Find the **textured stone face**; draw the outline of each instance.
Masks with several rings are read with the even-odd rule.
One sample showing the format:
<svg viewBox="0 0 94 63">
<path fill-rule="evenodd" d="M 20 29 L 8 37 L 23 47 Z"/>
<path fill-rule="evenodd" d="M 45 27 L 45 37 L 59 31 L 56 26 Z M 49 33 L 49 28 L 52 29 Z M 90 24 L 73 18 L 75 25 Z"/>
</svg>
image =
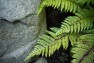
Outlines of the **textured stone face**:
<svg viewBox="0 0 94 63">
<path fill-rule="evenodd" d="M 26 63 L 28 62 L 24 62 L 25 57 L 31 52 L 32 48 L 36 43 L 37 40 L 39 36 L 43 34 L 46 28 L 45 13 L 45 11 L 44 11 L 38 16 L 36 15 L 38 6 L 40 2 L 40 0 L 0 0 L 0 63 Z"/>
<path fill-rule="evenodd" d="M 23 18 L 28 15 L 31 14 L 35 14 L 37 10 L 37 8 L 40 2 L 40 0 L 0 0 L 0 19 L 5 19 L 11 22 L 14 22 L 12 21 L 17 20 Z"/>
</svg>

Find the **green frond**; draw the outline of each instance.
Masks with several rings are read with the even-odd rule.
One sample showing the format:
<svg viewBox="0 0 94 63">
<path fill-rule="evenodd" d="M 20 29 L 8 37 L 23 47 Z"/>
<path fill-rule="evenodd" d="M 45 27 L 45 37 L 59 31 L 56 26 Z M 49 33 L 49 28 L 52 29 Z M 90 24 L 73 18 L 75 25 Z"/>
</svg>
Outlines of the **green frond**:
<svg viewBox="0 0 94 63">
<path fill-rule="evenodd" d="M 86 30 L 82 32 L 84 33 L 90 33 L 94 34 L 94 29 L 90 29 L 92 30 Z"/>
<path fill-rule="evenodd" d="M 89 29 L 93 27 L 94 19 L 94 11 L 85 9 L 86 10 L 81 11 L 77 13 L 76 14 L 75 12 L 76 16 L 70 16 L 65 19 L 64 22 L 62 22 L 60 30 L 55 34 L 58 35 L 65 33 L 73 33 L 73 32 L 77 33 L 84 30 Z"/>
<path fill-rule="evenodd" d="M 79 39 L 80 34 L 78 34 L 72 33 L 74 34 L 69 34 L 69 39 L 71 43 L 72 47 L 73 46 L 76 44 L 77 40 L 78 37 Z"/>
<path fill-rule="evenodd" d="M 94 9 L 92 8 L 88 9 L 79 10 L 76 14 L 75 12 L 75 15 L 83 19 L 86 18 L 92 18 L 93 19 L 94 18 L 94 14 L 92 13 L 94 13 Z"/>
<path fill-rule="evenodd" d="M 38 14 L 40 14 L 40 13 L 44 7 L 49 7 L 50 6 L 56 8 L 60 8 L 62 12 L 63 8 L 65 11 L 73 12 L 74 13 L 81 8 L 79 6 L 78 4 L 73 1 L 75 0 L 42 0 L 41 4 L 40 5 L 38 10 Z"/>
<path fill-rule="evenodd" d="M 87 3 L 88 4 L 92 4 L 90 3 L 94 4 L 94 0 L 77 0 L 78 3 L 83 4 Z"/>
<path fill-rule="evenodd" d="M 51 53 L 50 51 L 50 53 L 48 52 L 49 50 L 49 46 L 51 49 L 51 44 L 55 43 L 54 42 L 54 39 L 46 35 L 44 35 L 40 37 L 36 45 L 31 53 L 26 57 L 25 61 L 36 55 L 38 55 L 42 54 L 43 57 L 43 55 L 48 56 L 46 55 Z"/>
<path fill-rule="evenodd" d="M 59 28 L 53 27 L 49 29 L 52 31 L 47 31 L 46 29 L 46 33 L 50 35 L 51 37 L 55 38 L 56 37 L 55 33 L 59 30 Z"/>
<path fill-rule="evenodd" d="M 50 29 L 54 32 L 49 31 L 45 31 L 47 32 L 47 35 L 44 35 L 40 36 L 40 37 L 36 45 L 33 50 L 34 51 L 30 51 L 32 52 L 26 57 L 25 61 L 29 59 L 34 56 L 42 54 L 42 56 L 46 56 L 46 57 L 51 55 L 62 46 L 64 49 L 67 49 L 69 44 L 69 39 L 70 35 L 75 35 L 73 34 L 68 35 L 70 34 L 63 35 L 55 36 L 54 37 L 55 33 L 55 31 L 59 28 L 52 28 Z M 74 38 L 75 37 L 71 37 L 73 40 L 70 41 L 76 40 L 72 38 Z M 73 42 L 72 43 L 73 45 Z"/>
<path fill-rule="evenodd" d="M 46 29 L 46 33 L 48 33 L 51 37 L 55 38 L 56 37 L 54 32 L 50 31 L 47 31 Z"/>
<path fill-rule="evenodd" d="M 61 39 L 62 41 L 62 45 L 64 49 L 67 49 L 69 44 L 69 42 L 68 35 L 67 35 Z"/>
<path fill-rule="evenodd" d="M 51 32 L 52 30 L 55 34 L 59 29 L 60 28 L 53 27 L 49 29 L 51 29 Z"/>
<path fill-rule="evenodd" d="M 85 34 L 87 35 L 82 35 L 79 39 L 75 47 L 73 47 L 71 51 L 73 54 L 72 58 L 73 57 L 74 58 L 72 62 L 73 63 L 93 63 L 94 57 L 94 34 Z"/>
<path fill-rule="evenodd" d="M 47 35 L 44 35 L 40 37 L 35 47 L 34 48 L 32 52 L 31 50 L 31 53 L 26 57 L 25 61 L 29 59 L 34 56 L 42 54 L 42 56 L 46 56 L 46 57 L 51 55 L 62 46 L 63 46 L 64 49 L 67 49 L 69 40 L 68 41 L 68 36 L 67 35 L 63 37 L 59 37 L 53 38 L 52 37 Z M 49 32 L 48 31 L 48 33 L 49 33 Z"/>
<path fill-rule="evenodd" d="M 74 0 L 62 0 L 61 5 L 61 12 L 64 8 L 65 11 L 67 11 L 75 13 L 76 11 L 81 9 L 81 7 L 78 7 L 80 6 L 76 3 L 75 2 Z"/>
</svg>

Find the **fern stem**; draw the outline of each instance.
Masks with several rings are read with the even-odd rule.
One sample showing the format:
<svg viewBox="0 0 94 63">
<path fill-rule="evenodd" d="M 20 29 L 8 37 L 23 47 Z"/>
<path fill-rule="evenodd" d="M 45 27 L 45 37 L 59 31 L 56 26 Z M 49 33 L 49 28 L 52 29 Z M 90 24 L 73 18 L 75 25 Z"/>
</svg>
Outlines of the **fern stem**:
<svg viewBox="0 0 94 63">
<path fill-rule="evenodd" d="M 90 50 L 87 51 L 78 62 L 79 63 L 81 63 L 83 61 L 86 56 L 88 56 L 88 55 L 94 48 L 94 47 L 93 45 L 90 49 Z"/>
</svg>

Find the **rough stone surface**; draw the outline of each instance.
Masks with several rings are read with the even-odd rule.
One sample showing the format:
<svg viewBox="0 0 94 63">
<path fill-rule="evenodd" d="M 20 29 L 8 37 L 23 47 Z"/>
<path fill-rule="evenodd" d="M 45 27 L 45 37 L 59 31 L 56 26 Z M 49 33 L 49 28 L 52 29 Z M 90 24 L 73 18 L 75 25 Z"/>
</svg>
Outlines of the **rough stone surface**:
<svg viewBox="0 0 94 63">
<path fill-rule="evenodd" d="M 37 60 L 35 60 L 37 61 L 33 63 L 48 63 L 46 59 L 42 57 Z"/>
<path fill-rule="evenodd" d="M 11 22 L 12 22 L 19 19 L 23 18 L 28 15 L 31 14 L 35 14 L 37 10 L 37 8 L 41 0 L 0 0 L 0 19 L 5 19 Z"/>
<path fill-rule="evenodd" d="M 25 57 L 30 53 L 33 47 L 36 43 L 37 40 L 39 36 L 43 34 L 46 28 L 45 16 L 45 12 L 44 11 L 38 16 L 36 15 L 36 11 L 38 6 L 40 2 L 40 0 L 0 0 L 0 63 L 26 63 L 29 61 L 24 61 Z"/>
</svg>

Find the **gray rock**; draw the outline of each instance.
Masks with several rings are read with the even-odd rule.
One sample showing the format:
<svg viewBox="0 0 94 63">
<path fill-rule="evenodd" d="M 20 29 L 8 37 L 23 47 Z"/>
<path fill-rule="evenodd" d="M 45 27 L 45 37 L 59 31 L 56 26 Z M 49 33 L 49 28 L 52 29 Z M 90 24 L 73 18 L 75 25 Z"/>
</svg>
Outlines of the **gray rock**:
<svg viewBox="0 0 94 63">
<path fill-rule="evenodd" d="M 11 22 L 12 22 L 16 20 L 20 20 L 19 19 L 23 18 L 28 15 L 31 14 L 31 15 L 36 14 L 37 8 L 41 0 L 0 0 L 0 19 L 5 19 Z"/>
<path fill-rule="evenodd" d="M 35 60 L 37 61 L 33 63 L 48 63 L 46 59 L 43 57 L 42 57 L 37 60 Z"/>
<path fill-rule="evenodd" d="M 3 20 L 0 20 L 0 63 L 25 63 L 23 61 L 27 55 L 31 52 L 32 47 L 36 44 L 36 41 L 38 37 L 39 36 L 44 33 L 44 32 L 46 28 L 45 21 L 42 22 L 41 25 L 35 26 L 29 26 L 22 23 L 16 22 L 18 23 L 13 23 L 7 22 Z"/>
<path fill-rule="evenodd" d="M 29 54 L 36 43 L 37 40 L 39 36 L 43 34 L 46 29 L 46 22 L 45 15 L 45 11 L 43 11 L 38 17 L 36 14 L 37 11 L 36 10 L 40 2 L 40 0 L 0 0 L 0 19 L 1 17 L 0 22 L 0 63 L 26 63 L 29 61 L 24 61 L 24 60 L 28 54 Z"/>
</svg>

